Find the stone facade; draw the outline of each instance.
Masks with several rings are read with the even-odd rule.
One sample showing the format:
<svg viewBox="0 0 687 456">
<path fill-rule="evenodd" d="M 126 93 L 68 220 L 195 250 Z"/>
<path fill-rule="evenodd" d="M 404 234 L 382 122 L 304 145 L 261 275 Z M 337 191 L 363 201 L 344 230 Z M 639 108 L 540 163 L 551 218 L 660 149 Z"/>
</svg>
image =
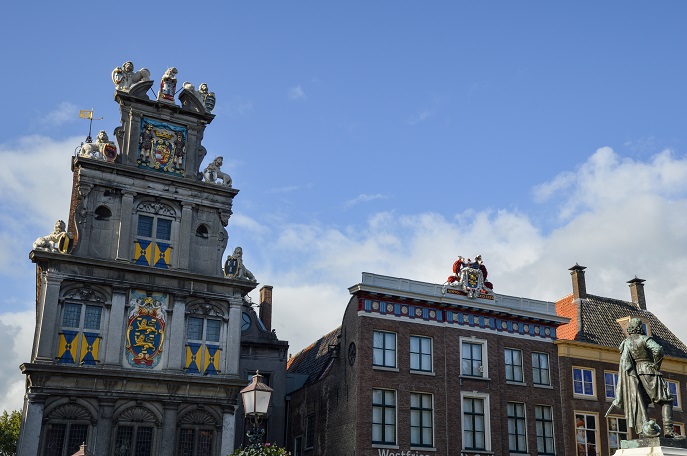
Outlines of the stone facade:
<svg viewBox="0 0 687 456">
<path fill-rule="evenodd" d="M 74 182 L 68 226 L 73 242 L 73 249 L 34 248 L 30 255 L 37 269 L 36 329 L 30 361 L 21 365 L 27 384 L 18 455 L 72 455 L 83 442 L 97 455 L 228 455 L 235 443 L 237 393 L 247 382 L 240 366 L 241 320 L 246 294 L 257 286 L 254 280 L 226 277 L 222 269 L 222 256 L 227 244 L 227 225 L 236 191 L 226 180 L 221 184 L 201 177 L 200 166 L 207 152 L 201 143 L 205 128 L 215 118 L 190 89 L 181 89 L 178 106 L 172 98 L 150 100 L 146 94 L 152 85 L 148 70 L 135 72 L 130 62 L 112 72 L 122 123 L 114 132 L 118 148 L 112 143 L 95 143 L 72 159 Z M 167 75 L 165 90 L 174 94 Z"/>
<path fill-rule="evenodd" d="M 469 298 L 463 293 L 444 294 L 440 285 L 364 273 L 362 283 L 350 288 L 352 296 L 344 315 L 342 326 L 289 360 L 289 374 L 303 377 L 291 395 L 289 422 L 290 448 L 294 455 L 404 455 L 508 454 L 511 440 L 516 450 L 534 454 L 539 445 L 537 424 L 561 422 L 558 370 L 555 342 L 557 327 L 568 320 L 556 315 L 553 303 L 495 294 L 491 298 Z M 542 436 L 550 449 L 563 447 L 551 426 Z M 513 426 L 509 435 L 509 411 Z M 546 415 L 541 421 L 535 418 L 542 412 Z M 467 413 L 468 406 L 476 413 Z"/>
</svg>

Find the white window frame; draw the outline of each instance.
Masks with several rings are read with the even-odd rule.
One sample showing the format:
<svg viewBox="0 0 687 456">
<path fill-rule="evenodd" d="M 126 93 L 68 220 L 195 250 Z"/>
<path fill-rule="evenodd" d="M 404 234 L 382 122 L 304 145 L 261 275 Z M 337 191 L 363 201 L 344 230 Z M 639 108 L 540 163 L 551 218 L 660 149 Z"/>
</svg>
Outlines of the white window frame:
<svg viewBox="0 0 687 456">
<path fill-rule="evenodd" d="M 616 398 L 615 397 L 615 392 L 617 388 L 618 380 L 619 373 L 616 371 L 604 371 L 604 396 L 606 400 L 611 401 Z M 608 397 L 607 387 L 611 384 L 607 383 L 606 376 L 610 374 L 614 376 L 613 379 L 614 377 L 613 392 L 614 390 L 613 396 Z"/>
<path fill-rule="evenodd" d="M 410 442 L 411 448 L 433 448 L 435 440 L 434 432 L 435 428 L 434 408 L 434 394 L 423 392 L 411 392 L 410 395 L 415 395 L 419 396 L 420 402 L 420 407 L 414 407 L 410 406 L 410 426 L 411 430 L 410 437 Z M 414 412 L 420 414 L 420 439 L 422 442 L 423 429 L 430 428 L 431 432 L 430 442 L 428 443 L 420 442 L 422 443 L 413 443 L 412 438 L 412 416 Z M 422 396 L 428 396 L 430 400 L 430 422 L 427 426 L 422 417 L 423 413 L 429 409 L 427 409 L 422 407 Z"/>
<path fill-rule="evenodd" d="M 478 378 L 489 379 L 488 366 L 488 345 L 486 340 L 482 339 L 478 339 L 474 337 L 462 337 L 459 339 L 460 347 L 460 375 L 469 378 Z M 481 361 L 482 359 L 481 370 L 481 375 L 478 376 L 474 375 L 466 374 L 463 368 L 463 347 L 465 343 L 470 344 L 478 344 L 482 346 Z"/>
<path fill-rule="evenodd" d="M 622 434 L 625 434 L 625 440 L 629 439 L 630 435 L 630 431 L 627 425 L 627 421 L 624 416 L 616 415 L 609 415 L 606 420 L 609 450 L 620 449 L 620 443 L 622 439 Z M 625 420 L 625 432 L 621 432 L 618 425 L 615 431 L 611 429 L 611 422 L 620 420 Z M 615 435 L 616 441 L 616 446 L 612 447 L 611 441 L 613 435 Z"/>
<path fill-rule="evenodd" d="M 463 451 L 476 451 L 472 449 L 466 449 L 464 434 L 466 428 L 464 406 L 464 401 L 466 398 L 473 399 L 479 399 L 483 400 L 484 414 L 484 421 L 485 443 L 486 448 L 481 451 L 491 451 L 490 405 L 489 398 L 490 398 L 489 394 L 474 392 L 467 392 L 461 391 L 461 428 L 464 432 L 461 436 L 462 446 Z"/>
<path fill-rule="evenodd" d="M 508 424 L 507 428 L 508 432 L 509 450 L 510 453 L 519 454 L 528 454 L 527 421 L 526 404 L 521 402 L 507 402 L 507 416 Z M 510 443 L 511 435 L 516 436 L 516 447 L 517 445 L 517 440 L 518 436 L 523 435 L 524 437 L 524 449 L 510 449 Z M 521 405 L 523 414 L 522 416 L 515 415 L 511 415 L 508 409 L 512 405 L 515 413 Z M 511 421 L 516 432 L 515 434 L 511 434 L 510 430 L 511 428 Z M 522 431 L 522 434 L 518 433 L 518 429 Z"/>
<path fill-rule="evenodd" d="M 666 379 L 665 380 L 669 387 L 670 389 L 670 384 L 675 385 L 675 397 L 673 403 L 673 408 L 676 409 L 680 410 L 682 409 L 681 404 L 680 383 L 678 381 Z M 671 394 L 672 396 L 672 392 L 671 390 Z"/>
<path fill-rule="evenodd" d="M 532 352 L 532 372 L 533 370 L 532 379 L 533 385 L 538 386 L 552 386 L 551 379 L 551 373 L 550 358 L 551 358 L 549 353 L 541 352 Z M 540 372 L 539 376 L 542 377 L 541 371 L 546 371 L 548 376 L 548 383 L 541 383 L 535 381 L 534 372 L 537 368 Z M 546 358 L 546 368 L 539 366 L 535 368 L 534 363 L 534 357 L 537 356 L 539 362 L 541 359 L 541 355 L 544 355 Z"/>
<path fill-rule="evenodd" d="M 378 369 L 389 369 L 398 370 L 398 335 L 396 332 L 380 330 L 373 330 L 372 348 L 373 350 L 372 358 L 372 362 L 373 368 Z M 394 336 L 394 345 L 393 349 L 394 357 L 394 365 L 386 365 L 386 351 L 390 351 L 391 349 L 386 347 L 386 334 L 390 334 Z M 375 334 L 378 333 L 382 334 L 384 343 L 382 347 L 375 347 Z M 382 350 L 382 364 L 375 364 L 375 358 L 374 356 L 375 350 Z"/>
<path fill-rule="evenodd" d="M 574 397 L 583 398 L 591 398 L 596 399 L 597 394 L 596 385 L 596 369 L 592 368 L 580 366 L 572 366 L 572 379 L 573 385 L 572 391 Z M 584 384 L 585 386 L 584 378 L 584 371 L 591 371 L 591 377 L 592 395 L 583 393 L 585 392 Z M 575 390 L 575 370 L 580 370 L 582 375 L 582 393 L 577 393 Z"/>
<path fill-rule="evenodd" d="M 411 372 L 429 373 L 433 373 L 433 338 L 427 336 L 419 335 L 411 335 L 409 344 L 410 346 L 410 368 Z M 428 355 L 422 351 L 422 340 L 429 340 L 429 368 L 425 369 L 422 362 L 423 356 Z M 420 368 L 416 369 L 412 367 L 412 359 L 413 355 L 417 355 Z M 418 339 L 418 352 L 412 352 L 412 343 L 413 339 Z"/>
<path fill-rule="evenodd" d="M 587 417 L 593 417 L 595 424 L 595 428 L 593 429 L 595 436 L 594 440 L 595 450 L 595 454 L 600 455 L 599 422 L 598 414 L 593 412 L 583 411 L 575 411 L 573 416 L 575 433 L 575 443 L 578 453 L 580 445 L 583 445 L 584 453 L 581 454 L 588 454 L 588 445 L 592 445 L 588 441 L 587 432 L 591 431 L 591 429 L 586 427 L 587 425 Z M 583 417 L 583 427 L 579 428 L 577 422 L 579 416 Z M 580 431 L 584 431 L 581 434 Z"/>
<path fill-rule="evenodd" d="M 673 425 L 674 431 L 676 427 L 680 435 L 684 436 L 685 434 L 685 427 L 684 423 L 678 422 L 674 422 Z"/>
<path fill-rule="evenodd" d="M 555 455 L 556 453 L 555 423 L 554 416 L 554 409 L 552 405 L 544 404 L 536 404 L 535 407 L 535 433 L 537 428 L 537 423 L 539 420 L 542 424 L 542 429 L 543 433 L 541 436 L 537 433 L 536 435 L 537 439 L 537 450 L 538 454 L 543 455 Z M 551 423 L 551 436 L 553 448 L 553 452 L 543 452 L 539 450 L 539 440 L 540 438 L 544 439 L 544 446 L 546 446 L 546 438 L 547 436 L 544 425 L 547 421 Z M 542 408 L 542 409 L 546 408 L 550 410 L 551 415 L 550 419 L 543 419 L 543 409 L 542 411 L 542 419 L 540 420 L 537 419 L 537 407 Z"/>
<path fill-rule="evenodd" d="M 512 383 L 516 383 L 521 384 L 525 383 L 524 371 L 523 352 L 521 349 L 518 349 L 506 347 L 504 349 L 505 377 L 507 382 Z M 508 355 L 510 351 L 512 360 L 514 352 L 519 352 L 519 357 L 520 361 L 519 365 L 517 364 L 508 364 Z M 518 371 L 519 366 L 520 379 L 515 378 Z M 512 372 L 512 378 L 509 378 L 509 366 Z"/>
</svg>

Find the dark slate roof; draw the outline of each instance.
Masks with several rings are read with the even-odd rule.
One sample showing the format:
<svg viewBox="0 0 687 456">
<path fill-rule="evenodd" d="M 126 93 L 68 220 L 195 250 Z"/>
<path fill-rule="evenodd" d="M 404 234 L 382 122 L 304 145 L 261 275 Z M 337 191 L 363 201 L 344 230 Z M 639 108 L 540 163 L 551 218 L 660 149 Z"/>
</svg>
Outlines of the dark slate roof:
<svg viewBox="0 0 687 456">
<path fill-rule="evenodd" d="M 305 384 L 311 383 L 320 380 L 327 372 L 334 352 L 329 347 L 338 344 L 341 331 L 341 327 L 338 327 L 298 353 L 290 358 L 287 363 L 287 373 L 307 374 L 309 376 Z"/>
<path fill-rule="evenodd" d="M 649 323 L 653 339 L 663 347 L 665 355 L 682 358 L 687 358 L 687 346 L 676 337 L 655 315 L 648 311 L 639 309 L 636 304 L 620 300 L 592 295 L 588 294 L 586 298 L 580 300 L 582 326 L 574 339 L 583 342 L 587 342 L 605 346 L 617 348 L 625 338 L 623 331 L 615 321 L 629 316 L 641 318 Z"/>
</svg>

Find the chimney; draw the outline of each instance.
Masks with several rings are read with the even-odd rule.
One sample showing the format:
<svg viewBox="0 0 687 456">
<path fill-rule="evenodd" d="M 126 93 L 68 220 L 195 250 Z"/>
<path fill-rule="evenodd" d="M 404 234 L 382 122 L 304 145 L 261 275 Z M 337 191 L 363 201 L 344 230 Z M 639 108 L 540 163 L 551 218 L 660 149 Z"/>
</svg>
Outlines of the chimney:
<svg viewBox="0 0 687 456">
<path fill-rule="evenodd" d="M 572 267 L 568 269 L 571 271 L 572 281 L 573 295 L 574 299 L 583 299 L 587 297 L 585 278 L 585 271 L 586 267 L 580 265 L 577 263 Z"/>
<path fill-rule="evenodd" d="M 269 285 L 264 285 L 260 290 L 260 304 L 259 317 L 262 322 L 267 330 L 270 331 L 272 330 L 272 291 L 273 287 Z"/>
<path fill-rule="evenodd" d="M 646 310 L 646 301 L 644 291 L 644 284 L 645 280 L 640 279 L 635 276 L 635 278 L 627 282 L 629 285 L 631 293 L 631 301 L 636 304 L 638 308 L 642 310 Z"/>
</svg>

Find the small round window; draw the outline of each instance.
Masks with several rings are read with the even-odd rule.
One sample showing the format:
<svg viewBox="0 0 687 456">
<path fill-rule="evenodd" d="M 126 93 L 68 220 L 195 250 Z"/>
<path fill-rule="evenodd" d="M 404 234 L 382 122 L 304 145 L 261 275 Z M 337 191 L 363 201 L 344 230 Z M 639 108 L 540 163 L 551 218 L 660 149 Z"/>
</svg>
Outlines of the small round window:
<svg viewBox="0 0 687 456">
<path fill-rule="evenodd" d="M 251 318 L 246 312 L 242 313 L 242 323 L 241 330 L 244 331 L 248 330 L 250 327 L 252 322 Z"/>
</svg>

